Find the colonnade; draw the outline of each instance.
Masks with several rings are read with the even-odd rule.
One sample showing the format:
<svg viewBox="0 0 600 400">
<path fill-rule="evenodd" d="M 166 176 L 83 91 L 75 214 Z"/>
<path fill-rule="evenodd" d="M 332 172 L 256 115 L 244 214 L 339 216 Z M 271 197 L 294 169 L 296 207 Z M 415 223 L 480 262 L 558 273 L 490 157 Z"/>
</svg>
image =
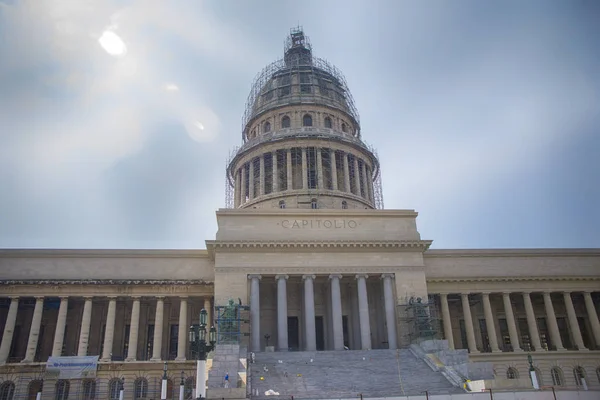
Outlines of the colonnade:
<svg viewBox="0 0 600 400">
<path fill-rule="evenodd" d="M 35 304 L 29 330 L 26 351 L 21 363 L 29 363 L 34 362 L 40 338 L 40 331 L 44 307 L 44 302 L 47 298 L 41 296 L 35 298 Z M 7 363 L 12 343 L 15 339 L 14 334 L 18 316 L 20 297 L 14 295 L 11 299 L 0 346 L 0 365 Z M 102 350 L 100 355 L 100 361 L 107 362 L 111 361 L 115 334 L 117 296 L 106 296 L 108 303 L 105 321 L 104 337 L 102 339 Z M 137 361 L 138 339 L 140 335 L 140 314 L 141 296 L 130 296 L 126 299 L 132 301 L 127 351 L 125 362 Z M 92 313 L 94 297 L 83 297 L 84 302 L 81 314 L 81 320 L 77 346 L 77 356 L 88 356 L 92 318 L 100 318 Z M 165 306 L 165 296 L 152 297 L 156 302 L 154 318 L 154 333 L 152 345 L 152 353 L 150 361 L 162 361 L 162 352 Z M 51 356 L 62 356 L 69 302 L 75 297 L 61 296 L 54 333 Z M 192 321 L 188 321 L 188 296 L 172 296 L 179 299 L 179 323 L 176 360 L 185 360 L 188 337 L 188 327 Z M 212 321 L 212 308 L 210 298 L 204 297 L 204 307 L 209 314 L 208 321 Z"/>
<path fill-rule="evenodd" d="M 317 351 L 317 345 L 315 323 L 315 306 L 314 283 L 317 276 L 313 274 L 302 275 L 303 296 L 305 348 L 302 350 L 311 351 Z M 342 300 L 340 284 L 343 277 L 340 273 L 328 275 L 331 310 L 330 314 L 333 340 L 333 350 L 344 350 L 344 342 L 342 320 Z M 275 276 L 277 291 L 277 351 L 288 351 L 288 304 L 287 283 L 289 275 L 281 274 Z M 363 350 L 371 349 L 371 330 L 369 314 L 369 302 L 367 294 L 367 274 L 357 274 L 352 276 L 356 281 L 357 290 L 360 343 Z M 260 324 L 261 316 L 260 291 L 262 275 L 253 274 L 248 276 L 250 283 L 251 347 L 252 351 L 261 351 L 261 336 Z M 381 274 L 380 278 L 383 282 L 383 286 L 388 345 L 390 349 L 397 349 L 396 317 L 393 287 L 394 274 Z"/>
<path fill-rule="evenodd" d="M 541 343 L 537 318 L 531 298 L 532 292 L 524 292 L 514 293 L 506 291 L 497 294 L 502 294 L 502 301 L 507 325 L 510 344 L 513 352 L 524 352 L 518 332 L 511 295 L 522 296 L 527 322 L 531 347 L 533 351 L 548 351 Z M 581 351 L 589 350 L 584 343 L 578 319 L 573 302 L 571 291 L 562 291 L 561 293 L 572 339 L 576 348 Z M 563 344 L 551 295 L 551 291 L 543 291 L 542 294 L 549 335 L 554 350 L 561 351 L 566 350 Z M 494 315 L 490 301 L 491 292 L 478 292 L 481 296 L 486 328 L 490 351 L 496 353 L 503 351 L 499 345 Z M 477 346 L 471 311 L 470 295 L 475 293 L 460 293 L 468 349 L 470 353 L 475 354 L 480 352 Z M 587 314 L 596 346 L 600 347 L 600 324 L 597 311 L 591 296 L 592 291 L 584 291 L 583 295 Z M 454 349 L 454 342 L 452 320 L 448 303 L 448 293 L 440 293 L 440 301 L 443 326 L 445 337 L 448 341 L 450 348 Z"/>
<path fill-rule="evenodd" d="M 372 176 L 372 168 L 367 161 L 353 154 L 330 148 L 314 147 L 292 147 L 294 148 L 281 149 L 259 155 L 241 166 L 235 173 L 235 204 L 236 208 L 255 198 L 266 194 L 295 189 L 321 189 L 339 191 L 353 194 L 373 203 L 374 199 Z M 293 157 L 299 153 L 300 157 Z M 313 150 L 315 155 L 313 160 Z"/>
</svg>

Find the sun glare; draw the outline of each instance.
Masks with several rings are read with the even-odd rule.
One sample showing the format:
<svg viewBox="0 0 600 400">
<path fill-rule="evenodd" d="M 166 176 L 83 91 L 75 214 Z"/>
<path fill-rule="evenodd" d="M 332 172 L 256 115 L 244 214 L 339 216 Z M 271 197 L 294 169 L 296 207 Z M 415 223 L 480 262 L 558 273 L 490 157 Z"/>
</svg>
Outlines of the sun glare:
<svg viewBox="0 0 600 400">
<path fill-rule="evenodd" d="M 107 31 L 109 30 L 103 32 L 102 36 L 98 40 L 99 43 L 105 51 L 109 54 L 113 56 L 121 56 L 125 54 L 127 50 L 126 46 L 122 39 L 118 35 L 111 31 Z"/>
</svg>

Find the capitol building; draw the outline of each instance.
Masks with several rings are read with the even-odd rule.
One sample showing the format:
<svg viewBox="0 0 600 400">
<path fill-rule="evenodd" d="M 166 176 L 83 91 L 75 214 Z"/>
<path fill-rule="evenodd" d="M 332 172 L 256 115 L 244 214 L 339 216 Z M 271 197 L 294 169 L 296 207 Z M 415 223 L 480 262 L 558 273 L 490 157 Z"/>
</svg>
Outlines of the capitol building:
<svg viewBox="0 0 600 400">
<path fill-rule="evenodd" d="M 293 29 L 288 37 L 283 58 L 267 66 L 254 81 L 242 121 L 242 144 L 228 161 L 226 207 L 215 212 L 219 229 L 203 250 L 0 250 L 0 400 L 41 399 L 119 399 L 122 384 L 125 399 L 160 399 L 163 376 L 168 380 L 167 399 L 178 399 L 181 384 L 186 399 L 194 398 L 196 384 L 207 385 L 207 398 L 258 398 L 274 392 L 286 398 L 329 398 L 407 395 L 423 391 L 457 393 L 466 391 L 459 381 L 480 380 L 495 390 L 528 390 L 553 386 L 555 390 L 600 389 L 600 249 L 430 249 L 433 238 L 420 237 L 416 210 L 383 208 L 380 165 L 376 151 L 364 141 L 370 134 L 361 130 L 359 114 L 343 74 L 330 63 L 313 55 L 311 44 L 301 29 Z M 216 349 L 208 355 L 206 382 L 196 382 L 196 348 L 190 344 L 189 328 L 198 324 L 202 308 L 217 331 Z M 47 372 L 49 358 L 75 357 L 96 356 L 92 375 L 67 380 Z"/>
</svg>

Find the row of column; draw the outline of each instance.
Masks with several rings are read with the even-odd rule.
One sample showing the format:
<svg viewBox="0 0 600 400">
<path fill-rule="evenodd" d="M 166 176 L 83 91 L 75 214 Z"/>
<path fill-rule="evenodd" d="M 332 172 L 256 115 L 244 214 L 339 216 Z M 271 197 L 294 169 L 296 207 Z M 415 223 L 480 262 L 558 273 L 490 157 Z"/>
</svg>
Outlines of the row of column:
<svg viewBox="0 0 600 400">
<path fill-rule="evenodd" d="M 314 281 L 317 275 L 303 275 L 304 297 L 304 322 L 306 342 L 306 351 L 316 351 L 315 307 L 314 292 Z M 328 276 L 330 283 L 332 324 L 334 350 L 344 350 L 342 316 L 342 304 L 340 282 L 342 274 L 332 274 Z M 288 275 L 276 275 L 277 287 L 277 327 L 278 337 L 277 350 L 282 351 L 288 351 L 287 300 L 287 285 Z M 358 305 L 361 346 L 364 351 L 371 348 L 371 336 L 366 278 L 369 276 L 365 274 L 356 274 L 355 278 L 357 282 Z M 251 327 L 251 346 L 254 351 L 260 351 L 260 341 L 261 337 L 260 326 L 260 285 L 261 275 L 251 275 L 247 277 L 251 280 L 250 295 Z M 385 311 L 389 349 L 397 349 L 396 323 L 393 288 L 392 284 L 393 274 L 382 274 L 384 293 Z"/>
<path fill-rule="evenodd" d="M 541 345 L 539 332 L 532 302 L 530 296 L 531 292 L 522 292 L 530 338 L 535 351 L 546 351 Z M 543 296 L 546 314 L 548 321 L 550 337 L 557 351 L 566 350 L 563 346 L 551 297 L 551 292 L 543 292 Z M 563 291 L 563 295 L 569 323 L 575 344 L 579 350 L 587 351 L 583 341 L 570 291 Z M 522 352 L 515 319 L 509 292 L 502 292 L 503 302 L 508 328 L 511 345 L 514 352 Z M 482 293 L 482 299 L 485 319 L 491 352 L 500 352 L 495 326 L 495 322 L 489 298 L 490 293 Z M 478 353 L 475 336 L 469 300 L 469 293 L 461 293 L 461 298 L 469 353 Z M 600 344 L 600 324 L 590 292 L 584 292 L 586 309 L 591 325 L 596 344 Z M 453 334 L 447 297 L 449 293 L 440 293 L 443 323 L 445 335 L 451 349 L 454 348 Z"/>
<path fill-rule="evenodd" d="M 316 147 L 316 155 L 317 189 L 325 189 L 324 180 L 324 172 L 322 158 L 322 150 L 329 150 L 331 165 L 330 169 L 331 173 L 332 190 L 340 190 L 364 197 L 369 201 L 373 202 L 374 197 L 371 176 L 372 172 L 363 159 L 359 164 L 359 158 L 348 153 L 342 153 L 344 183 L 343 188 L 338 188 L 338 176 L 336 158 L 336 150 Z M 242 166 L 235 174 L 235 207 L 238 207 L 246 202 L 254 199 L 255 186 L 255 164 L 253 159 L 249 163 Z M 279 187 L 277 150 L 270 153 L 266 153 L 259 156 L 259 181 L 258 196 L 265 195 L 265 157 L 272 156 L 272 192 L 282 191 Z M 308 173 L 307 148 L 301 148 L 302 188 L 308 190 Z M 292 178 L 293 174 L 292 149 L 286 149 L 286 162 L 287 190 L 292 190 L 293 184 Z M 354 194 L 352 190 L 350 172 L 351 168 L 354 173 L 353 177 L 355 189 Z M 246 200 L 246 188 L 248 188 L 248 197 Z M 248 182 L 246 182 L 246 172 L 248 172 Z"/>
<path fill-rule="evenodd" d="M 34 361 L 38 345 L 44 302 L 44 297 L 36 297 L 36 301 L 30 328 L 25 358 L 20 362 L 29 363 Z M 13 338 L 17 317 L 19 302 L 19 297 L 11 297 L 9 309 L 0 347 L 0 365 L 5 364 L 8 358 Z M 108 296 L 109 301 L 106 319 L 106 325 L 101 357 L 100 361 L 111 361 L 115 329 L 116 307 L 117 296 Z M 126 361 L 136 361 L 138 344 L 141 296 L 130 296 L 133 301 L 131 313 L 128 352 Z M 84 305 L 82 314 L 77 356 L 87 356 L 92 314 L 92 307 L 93 297 L 84 297 Z M 54 337 L 52 352 L 53 357 L 61 356 L 66 325 L 69 296 L 61 296 Z M 154 323 L 155 327 L 153 342 L 153 352 L 151 361 L 161 361 L 164 313 L 164 297 L 156 297 L 156 307 Z M 179 329 L 178 336 L 177 360 L 185 360 L 187 336 L 187 297 L 180 297 Z M 211 321 L 210 316 L 211 304 L 209 299 L 204 299 L 204 308 L 209 312 L 208 321 Z"/>
</svg>

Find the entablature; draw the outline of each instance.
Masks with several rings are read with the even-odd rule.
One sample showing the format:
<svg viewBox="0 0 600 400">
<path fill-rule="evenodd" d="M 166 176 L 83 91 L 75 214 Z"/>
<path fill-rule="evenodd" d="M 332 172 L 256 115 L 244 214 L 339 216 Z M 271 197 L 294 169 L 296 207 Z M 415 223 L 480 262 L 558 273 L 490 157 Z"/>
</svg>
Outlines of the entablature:
<svg viewBox="0 0 600 400">
<path fill-rule="evenodd" d="M 598 291 L 600 280 L 600 276 L 595 277 L 581 276 L 555 276 L 553 277 L 514 277 L 456 278 L 434 279 L 427 279 L 428 293 L 479 293 L 528 292 L 532 293 L 539 292 L 573 292 Z"/>
</svg>

